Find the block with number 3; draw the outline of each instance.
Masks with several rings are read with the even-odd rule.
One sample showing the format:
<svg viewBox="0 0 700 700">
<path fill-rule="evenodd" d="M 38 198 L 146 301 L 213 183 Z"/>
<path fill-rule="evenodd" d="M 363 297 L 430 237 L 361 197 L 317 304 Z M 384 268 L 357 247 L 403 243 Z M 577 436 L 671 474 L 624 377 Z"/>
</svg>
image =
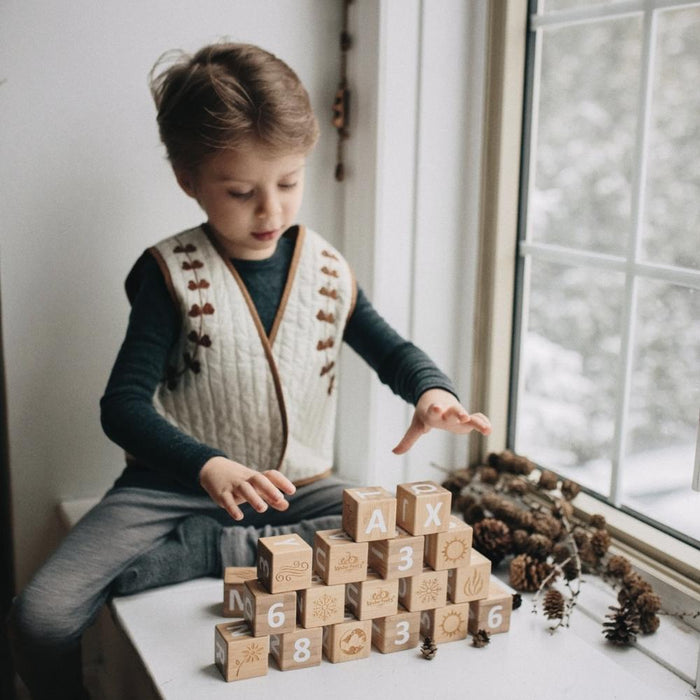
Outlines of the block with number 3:
<svg viewBox="0 0 700 700">
<path fill-rule="evenodd" d="M 420 611 L 411 612 L 401 609 L 397 614 L 373 620 L 372 625 L 372 643 L 380 652 L 385 654 L 415 648 L 418 644 L 420 636 Z"/>
<path fill-rule="evenodd" d="M 423 568 L 424 537 L 411 535 L 397 528 L 396 536 L 389 539 L 381 540 L 369 543 L 369 566 L 383 578 L 388 579 L 407 577 L 420 573 Z"/>
</svg>

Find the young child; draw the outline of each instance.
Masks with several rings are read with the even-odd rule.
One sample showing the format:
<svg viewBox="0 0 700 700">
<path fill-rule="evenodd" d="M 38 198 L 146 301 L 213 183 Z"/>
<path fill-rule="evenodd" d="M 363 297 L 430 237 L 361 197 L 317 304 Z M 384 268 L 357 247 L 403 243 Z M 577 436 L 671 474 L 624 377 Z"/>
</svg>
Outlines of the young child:
<svg viewBox="0 0 700 700">
<path fill-rule="evenodd" d="M 432 427 L 459 433 L 491 431 L 486 416 L 467 413 L 457 399 L 452 384 L 418 348 L 402 339 L 373 309 L 339 251 L 313 231 L 295 223 L 303 194 L 305 161 L 317 140 L 318 128 L 306 92 L 294 72 L 276 57 L 254 46 L 220 43 L 180 58 L 151 79 L 161 136 L 179 186 L 203 208 L 206 223 L 163 240 L 145 252 L 129 273 L 125 286 L 132 307 L 126 334 L 101 403 L 104 432 L 126 451 L 126 468 L 102 501 L 77 524 L 16 600 L 9 622 L 16 666 L 35 698 L 84 698 L 80 660 L 80 638 L 109 596 L 204 575 L 220 575 L 225 565 L 252 565 L 258 536 L 296 531 L 310 542 L 315 530 L 339 526 L 344 484 L 331 474 L 337 391 L 337 356 L 343 341 L 360 354 L 392 390 L 416 406 L 412 423 L 394 451 L 400 455 Z"/>
</svg>

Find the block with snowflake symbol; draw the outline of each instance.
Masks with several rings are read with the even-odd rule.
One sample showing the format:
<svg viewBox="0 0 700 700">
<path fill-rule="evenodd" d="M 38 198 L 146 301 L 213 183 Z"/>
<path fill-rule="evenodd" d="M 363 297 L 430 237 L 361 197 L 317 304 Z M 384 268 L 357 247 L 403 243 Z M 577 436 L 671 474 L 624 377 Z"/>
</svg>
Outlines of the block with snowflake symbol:
<svg viewBox="0 0 700 700">
<path fill-rule="evenodd" d="M 430 637 L 436 644 L 466 639 L 468 630 L 469 602 L 460 604 L 450 604 L 436 609 L 426 610 L 421 613 L 420 634 L 424 637 Z"/>
<path fill-rule="evenodd" d="M 369 566 L 384 578 L 391 579 L 411 576 L 421 572 L 423 568 L 424 544 L 425 538 L 421 535 L 417 536 L 409 534 L 403 530 L 397 528 L 395 537 L 369 543 Z"/>
<path fill-rule="evenodd" d="M 448 591 L 449 599 L 455 603 L 469 602 L 483 598 L 487 596 L 491 570 L 491 562 L 484 556 L 472 547 L 469 557 L 469 562 L 466 566 L 448 570 Z"/>
<path fill-rule="evenodd" d="M 345 593 L 345 588 L 344 584 L 326 585 L 320 577 L 315 575 L 309 588 L 298 591 L 297 600 L 298 621 L 301 626 L 305 628 L 319 627 L 340 622 L 344 619 Z"/>
<path fill-rule="evenodd" d="M 447 570 L 436 571 L 426 566 L 421 573 L 416 575 L 399 580 L 399 601 L 408 611 L 420 611 L 443 606 L 447 603 Z"/>
<path fill-rule="evenodd" d="M 365 581 L 346 584 L 345 590 L 345 602 L 348 609 L 360 620 L 372 619 L 396 614 L 398 607 L 398 579 L 383 579 L 375 572 L 370 570 Z"/>
<path fill-rule="evenodd" d="M 456 516 L 450 516 L 448 529 L 443 532 L 426 535 L 425 540 L 425 561 L 431 568 L 438 570 L 459 568 L 469 564 L 473 535 L 472 527 Z"/>
<path fill-rule="evenodd" d="M 372 644 L 382 653 L 390 653 L 414 648 L 419 644 L 420 630 L 420 611 L 410 612 L 400 607 L 398 614 L 372 620 Z"/>
<path fill-rule="evenodd" d="M 299 669 L 322 664 L 322 628 L 318 628 L 304 629 L 298 628 L 291 632 L 270 636 L 270 652 L 276 662 L 279 669 L 283 671 Z"/>
<path fill-rule="evenodd" d="M 396 488 L 397 506 L 396 520 L 399 527 L 414 535 L 426 535 L 447 530 L 451 511 L 451 492 L 431 480 L 401 484 Z"/>
<path fill-rule="evenodd" d="M 360 621 L 351 615 L 346 615 L 343 622 L 323 627 L 323 653 L 329 662 L 338 663 L 362 659 L 369 657 L 371 648 L 371 620 Z"/>
<path fill-rule="evenodd" d="M 242 621 L 218 624 L 215 628 L 215 664 L 227 682 L 241 680 L 253 677 L 266 675 L 268 668 L 269 636 L 254 637 L 248 624 Z"/>
</svg>

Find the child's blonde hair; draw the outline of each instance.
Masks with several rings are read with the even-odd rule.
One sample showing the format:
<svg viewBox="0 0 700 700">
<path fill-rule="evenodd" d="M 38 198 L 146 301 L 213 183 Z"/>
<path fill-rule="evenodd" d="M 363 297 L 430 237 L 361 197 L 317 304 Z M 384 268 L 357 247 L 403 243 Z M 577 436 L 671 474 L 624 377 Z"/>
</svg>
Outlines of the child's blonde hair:
<svg viewBox="0 0 700 700">
<path fill-rule="evenodd" d="M 194 170 L 209 157 L 223 150 L 230 150 L 252 140 L 274 154 L 289 152 L 307 152 L 314 146 L 318 136 L 318 125 L 306 90 L 293 70 L 276 56 L 256 46 L 222 42 L 204 47 L 191 56 L 177 51 L 174 63 L 172 51 L 160 58 L 152 70 L 150 80 L 151 91 L 158 111 L 157 118 L 161 138 L 173 168 Z M 165 60 L 171 64 L 163 68 Z"/>
</svg>

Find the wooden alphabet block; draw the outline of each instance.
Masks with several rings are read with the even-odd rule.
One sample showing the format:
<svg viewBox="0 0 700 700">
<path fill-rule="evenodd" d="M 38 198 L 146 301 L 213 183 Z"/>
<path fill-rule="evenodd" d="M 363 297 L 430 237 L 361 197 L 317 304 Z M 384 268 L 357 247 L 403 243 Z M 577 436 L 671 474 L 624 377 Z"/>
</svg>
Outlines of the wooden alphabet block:
<svg viewBox="0 0 700 700">
<path fill-rule="evenodd" d="M 426 535 L 425 540 L 425 561 L 431 568 L 438 570 L 459 568 L 469 564 L 473 535 L 472 527 L 456 516 L 451 515 L 448 524 L 448 529 L 443 532 Z"/>
<path fill-rule="evenodd" d="M 389 538 L 395 532 L 396 524 L 396 498 L 386 490 L 380 487 L 364 487 L 347 489 L 343 493 L 343 514 L 342 527 L 357 543 Z"/>
<path fill-rule="evenodd" d="M 469 632 L 473 634 L 482 629 L 491 634 L 508 632 L 512 607 L 512 595 L 491 579 L 487 597 L 470 603 L 469 618 Z"/>
<path fill-rule="evenodd" d="M 411 576 L 421 572 L 423 568 L 424 537 L 411 535 L 397 528 L 396 536 L 390 539 L 380 540 L 369 543 L 369 567 L 377 572 L 383 578 L 390 579 Z"/>
<path fill-rule="evenodd" d="M 270 652 L 281 671 L 292 670 L 321 665 L 322 656 L 322 628 L 303 629 L 298 628 L 294 631 L 270 636 Z"/>
<path fill-rule="evenodd" d="M 349 614 L 343 622 L 328 626 L 323 628 L 323 651 L 327 660 L 334 663 L 357 660 L 369 657 L 371 648 L 371 641 L 372 633 L 370 620 L 359 621 Z"/>
<path fill-rule="evenodd" d="M 326 585 L 319 576 L 313 576 L 311 587 L 297 592 L 297 599 L 298 622 L 304 628 L 313 628 L 340 622 L 344 619 L 345 601 L 345 588 L 344 584 Z"/>
<path fill-rule="evenodd" d="M 424 637 L 429 637 L 437 644 L 465 639 L 467 635 L 470 606 L 469 602 L 459 604 L 449 604 L 443 607 L 423 611 L 421 615 L 420 634 Z"/>
<path fill-rule="evenodd" d="M 226 567 L 224 573 L 224 588 L 223 609 L 222 613 L 224 617 L 243 617 L 244 613 L 243 609 L 244 601 L 244 597 L 245 581 L 257 578 L 257 571 L 255 567 Z"/>
<path fill-rule="evenodd" d="M 491 571 L 491 561 L 472 548 L 470 552 L 469 565 L 456 569 L 450 569 L 448 573 L 448 594 L 451 601 L 455 603 L 463 603 L 485 598 L 488 593 L 488 588 Z"/>
<path fill-rule="evenodd" d="M 268 666 L 269 636 L 254 637 L 247 623 L 239 621 L 218 624 L 215 628 L 215 662 L 226 682 L 267 675 Z"/>
<path fill-rule="evenodd" d="M 420 611 L 445 606 L 447 601 L 447 571 L 435 571 L 425 567 L 420 574 L 405 578 L 399 579 L 399 602 L 409 611 Z"/>
<path fill-rule="evenodd" d="M 294 534 L 269 537 L 261 537 L 258 541 L 257 576 L 266 589 L 271 593 L 297 590 L 306 588 L 311 584 L 312 564 L 312 549 L 299 535 Z"/>
<path fill-rule="evenodd" d="M 320 530 L 315 533 L 314 548 L 314 570 L 326 584 L 331 585 L 363 580 L 367 576 L 368 558 L 368 542 L 355 542 L 343 529 Z"/>
<path fill-rule="evenodd" d="M 414 535 L 425 535 L 447 530 L 451 511 L 451 493 L 446 489 L 432 481 L 424 481 L 397 485 L 397 522 L 400 527 Z"/>
<path fill-rule="evenodd" d="M 372 619 L 396 614 L 398 609 L 398 579 L 389 580 L 381 578 L 376 572 L 370 571 L 364 581 L 345 584 L 345 602 L 347 607 L 355 616 L 359 620 Z"/>
<path fill-rule="evenodd" d="M 279 634 L 292 631 L 296 628 L 296 593 L 292 591 L 272 594 L 267 592 L 258 579 L 245 582 L 244 611 L 245 619 L 250 625 L 254 637 L 275 633 Z"/>
<path fill-rule="evenodd" d="M 420 611 L 411 612 L 401 609 L 396 615 L 372 620 L 372 644 L 383 654 L 414 648 L 418 645 L 420 634 Z"/>
</svg>

